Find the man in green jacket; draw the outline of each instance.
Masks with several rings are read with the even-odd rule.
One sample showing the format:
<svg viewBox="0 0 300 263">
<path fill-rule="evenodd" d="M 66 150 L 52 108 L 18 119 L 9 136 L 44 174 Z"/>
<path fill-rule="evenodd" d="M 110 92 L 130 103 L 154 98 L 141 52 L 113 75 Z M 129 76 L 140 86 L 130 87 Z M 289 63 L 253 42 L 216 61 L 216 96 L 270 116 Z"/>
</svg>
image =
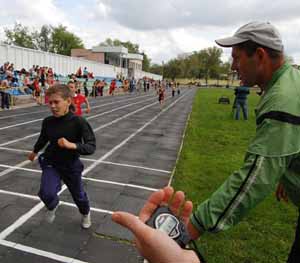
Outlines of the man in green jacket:
<svg viewBox="0 0 300 263">
<path fill-rule="evenodd" d="M 300 206 L 300 71 L 285 63 L 282 40 L 278 31 L 270 23 L 262 22 L 251 22 L 241 27 L 232 37 L 216 40 L 216 43 L 223 47 L 232 47 L 232 70 L 237 71 L 244 85 L 249 87 L 257 85 L 264 91 L 256 110 L 256 121 L 257 125 L 256 134 L 246 152 L 243 166 L 237 171 L 233 172 L 221 186 L 207 200 L 200 204 L 191 216 L 190 220 L 186 220 L 189 233 L 193 239 L 197 239 L 206 232 L 217 232 L 225 230 L 236 224 L 253 208 L 277 188 L 277 195 L 279 199 L 286 196 L 298 207 Z M 299 217 L 295 240 L 287 262 L 292 263 L 299 262 L 300 254 L 300 215 Z M 128 227 L 134 231 L 136 227 L 127 224 L 130 219 L 122 214 L 116 221 Z M 184 253 L 181 262 L 188 262 L 191 255 Z M 139 250 L 145 254 L 146 247 Z M 148 207 L 153 207 L 153 204 L 146 203 Z M 154 255 L 156 251 L 152 251 L 150 255 Z M 185 202 L 183 196 L 181 203 Z M 191 257 L 190 262 L 194 262 Z"/>
</svg>

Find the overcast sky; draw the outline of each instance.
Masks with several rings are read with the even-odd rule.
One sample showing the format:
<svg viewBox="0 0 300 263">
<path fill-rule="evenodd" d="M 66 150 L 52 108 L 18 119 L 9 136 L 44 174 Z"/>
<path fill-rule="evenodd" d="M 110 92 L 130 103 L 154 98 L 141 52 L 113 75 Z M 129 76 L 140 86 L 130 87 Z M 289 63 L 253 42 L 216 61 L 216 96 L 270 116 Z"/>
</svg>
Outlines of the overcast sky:
<svg viewBox="0 0 300 263">
<path fill-rule="evenodd" d="M 215 45 L 215 39 L 231 35 L 242 25 L 250 21 L 269 21 L 277 27 L 283 38 L 286 54 L 293 57 L 295 62 L 300 64 L 300 0 L 294 0 L 219 0 L 83 0 L 79 1 L 75 0 L 0 0 L 0 40 L 4 39 L 4 28 L 13 28 L 14 22 L 19 22 L 31 28 L 37 28 L 44 24 L 51 24 L 56 26 L 60 24 L 67 26 L 68 30 L 79 36 L 83 41 L 86 48 L 90 48 L 110 37 L 139 44 L 140 50 L 146 52 L 153 62 L 160 63 L 175 57 L 179 54 L 195 51 Z M 230 49 L 224 49 L 224 58 L 229 57 Z"/>
</svg>

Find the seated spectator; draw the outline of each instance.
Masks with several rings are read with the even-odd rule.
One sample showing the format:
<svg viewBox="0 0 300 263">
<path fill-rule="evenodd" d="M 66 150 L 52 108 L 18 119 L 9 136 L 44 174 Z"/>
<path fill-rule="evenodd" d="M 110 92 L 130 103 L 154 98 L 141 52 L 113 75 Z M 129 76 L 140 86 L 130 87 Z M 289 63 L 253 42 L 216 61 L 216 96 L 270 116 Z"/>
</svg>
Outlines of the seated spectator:
<svg viewBox="0 0 300 263">
<path fill-rule="evenodd" d="M 27 87 L 33 91 L 32 81 L 30 79 L 29 74 L 28 72 L 25 76 L 24 80 L 23 81 L 23 85 Z"/>
<path fill-rule="evenodd" d="M 48 77 L 53 77 L 54 75 L 53 70 L 54 69 L 50 68 L 48 70 Z"/>
<path fill-rule="evenodd" d="M 92 78 L 94 78 L 93 73 L 94 72 L 89 72 L 88 74 L 88 78 L 94 79 Z"/>
<path fill-rule="evenodd" d="M 88 77 L 89 71 L 88 73 L 87 67 L 84 67 L 83 74 L 83 78 L 88 78 Z"/>
<path fill-rule="evenodd" d="M 79 78 L 83 77 L 82 76 L 82 70 L 80 66 L 76 73 L 76 77 Z"/>
<path fill-rule="evenodd" d="M 5 74 L 8 68 L 9 64 L 9 62 L 7 62 L 3 64 L 0 68 L 0 74 Z"/>
<path fill-rule="evenodd" d="M 25 68 L 23 68 L 20 70 L 20 74 L 27 74 L 27 72 Z"/>
</svg>

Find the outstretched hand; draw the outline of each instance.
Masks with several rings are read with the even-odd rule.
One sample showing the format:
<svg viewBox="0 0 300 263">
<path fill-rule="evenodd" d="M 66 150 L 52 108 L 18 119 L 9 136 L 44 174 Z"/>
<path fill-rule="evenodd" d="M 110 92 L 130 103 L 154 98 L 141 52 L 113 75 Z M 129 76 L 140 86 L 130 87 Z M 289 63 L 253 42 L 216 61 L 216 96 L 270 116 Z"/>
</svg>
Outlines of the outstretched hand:
<svg viewBox="0 0 300 263">
<path fill-rule="evenodd" d="M 131 214 L 123 212 L 117 212 L 113 214 L 112 219 L 117 223 L 118 223 L 132 231 L 135 236 L 135 241 L 137 248 L 143 256 L 151 262 L 155 263 L 192 262 L 199 263 L 199 259 L 193 251 L 183 249 L 165 233 L 147 226 L 145 223 L 151 216 L 158 206 L 168 205 L 172 212 L 182 220 L 185 224 L 189 224 L 189 217 L 192 212 L 193 204 L 189 201 L 185 201 L 185 196 L 183 192 L 179 191 L 174 194 L 174 190 L 170 187 L 167 187 L 162 190 L 156 192 L 151 195 L 145 205 L 141 210 L 138 218 Z"/>
</svg>

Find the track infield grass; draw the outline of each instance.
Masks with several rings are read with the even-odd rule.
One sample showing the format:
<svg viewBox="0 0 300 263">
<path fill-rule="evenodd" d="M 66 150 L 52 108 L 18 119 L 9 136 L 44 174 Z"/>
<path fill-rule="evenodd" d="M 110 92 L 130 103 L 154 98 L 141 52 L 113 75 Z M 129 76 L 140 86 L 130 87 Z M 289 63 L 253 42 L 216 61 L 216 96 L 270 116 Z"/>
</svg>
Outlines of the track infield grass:
<svg viewBox="0 0 300 263">
<path fill-rule="evenodd" d="M 175 189 L 184 191 L 188 199 L 193 200 L 195 210 L 197 205 L 209 197 L 233 171 L 237 170 L 241 167 L 248 144 L 255 133 L 255 120 L 254 109 L 259 100 L 259 96 L 252 90 L 248 98 L 249 121 L 234 120 L 231 111 L 234 98 L 233 90 L 229 89 L 199 89 L 196 94 L 186 132 L 182 150 L 176 168 L 172 185 Z M 291 204 L 276 201 L 274 192 L 255 208 L 236 226 L 226 231 L 215 234 L 206 233 L 200 239 L 198 244 L 202 253 L 209 263 L 281 263 L 286 262 L 289 251 L 293 241 L 297 218 L 296 208 Z M 222 95 L 230 98 L 231 105 L 218 104 L 218 100 Z"/>
</svg>

